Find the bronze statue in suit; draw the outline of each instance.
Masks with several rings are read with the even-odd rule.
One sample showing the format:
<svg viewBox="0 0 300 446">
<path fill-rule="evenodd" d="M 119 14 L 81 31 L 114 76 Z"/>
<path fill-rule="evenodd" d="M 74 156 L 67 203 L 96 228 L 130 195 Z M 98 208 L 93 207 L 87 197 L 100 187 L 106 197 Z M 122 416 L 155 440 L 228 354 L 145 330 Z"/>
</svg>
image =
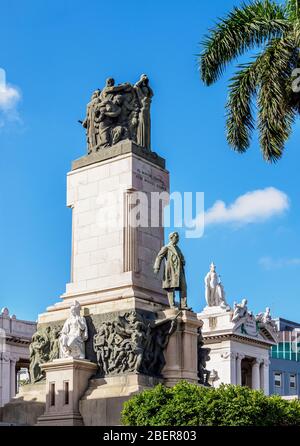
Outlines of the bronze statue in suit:
<svg viewBox="0 0 300 446">
<path fill-rule="evenodd" d="M 177 245 L 179 241 L 179 235 L 176 231 L 169 235 L 169 243 L 163 247 L 162 247 L 157 256 L 154 265 L 154 271 L 156 275 L 159 271 L 163 260 L 165 259 L 165 263 L 162 288 L 163 287 L 167 292 L 169 303 L 171 308 L 175 308 L 175 291 L 179 291 L 180 297 L 180 309 L 189 309 L 187 305 L 187 288 L 184 269 L 185 261 L 183 254 Z"/>
</svg>

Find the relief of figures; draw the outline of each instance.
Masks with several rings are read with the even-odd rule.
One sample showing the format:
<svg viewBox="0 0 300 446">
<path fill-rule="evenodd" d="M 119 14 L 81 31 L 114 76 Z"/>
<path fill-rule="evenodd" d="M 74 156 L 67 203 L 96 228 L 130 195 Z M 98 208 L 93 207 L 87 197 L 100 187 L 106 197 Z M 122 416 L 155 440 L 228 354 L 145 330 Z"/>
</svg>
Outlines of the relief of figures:
<svg viewBox="0 0 300 446">
<path fill-rule="evenodd" d="M 168 319 L 161 321 L 151 321 L 134 311 L 132 311 L 119 316 L 113 321 L 103 321 L 94 337 L 94 347 L 97 357 L 97 362 L 102 376 L 119 374 L 126 372 L 138 372 L 153 376 L 160 376 L 163 368 L 165 364 L 164 351 L 167 346 L 169 338 L 176 328 L 176 319 Z"/>
<path fill-rule="evenodd" d="M 83 121 L 79 121 L 86 130 L 87 146 L 87 150 L 88 154 L 94 153 L 101 149 L 113 146 L 120 141 L 127 139 L 131 140 L 143 148 L 151 151 L 151 132 L 150 109 L 153 92 L 149 85 L 149 79 L 144 73 L 135 85 L 128 83 L 116 85 L 113 78 L 107 78 L 105 86 L 102 91 L 97 90 L 93 93 L 90 101 L 87 106 L 86 117 Z"/>
<path fill-rule="evenodd" d="M 47 326 L 46 328 L 44 327 L 39 328 L 37 332 L 33 335 L 31 344 L 30 345 L 30 377 L 31 383 L 37 382 L 45 378 L 45 374 L 41 371 L 40 365 L 42 364 L 59 358 L 59 352 L 60 348 L 59 343 L 59 337 L 61 329 L 61 326 Z"/>
</svg>

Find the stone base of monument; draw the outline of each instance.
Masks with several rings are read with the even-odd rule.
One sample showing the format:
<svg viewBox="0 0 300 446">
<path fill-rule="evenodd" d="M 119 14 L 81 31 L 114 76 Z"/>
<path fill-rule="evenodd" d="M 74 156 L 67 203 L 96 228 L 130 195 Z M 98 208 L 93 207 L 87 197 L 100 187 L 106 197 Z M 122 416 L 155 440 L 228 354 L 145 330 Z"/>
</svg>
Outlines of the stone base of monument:
<svg viewBox="0 0 300 446">
<path fill-rule="evenodd" d="M 191 311 L 182 310 L 177 319 L 178 323 L 176 332 L 171 336 L 167 347 L 165 353 L 166 364 L 163 370 L 164 384 L 171 387 L 181 380 L 185 380 L 189 382 L 197 384 L 198 382 L 198 345 L 197 341 L 198 337 L 198 330 L 202 325 L 202 321 L 197 318 L 197 314 Z M 178 310 L 170 309 L 164 311 L 165 317 L 171 317 L 175 315 Z"/>
<path fill-rule="evenodd" d="M 11 423 L 19 425 L 35 425 L 38 418 L 45 412 L 46 402 L 46 387 L 45 382 L 39 382 L 34 384 L 27 384 L 20 387 L 19 392 L 11 401 L 2 408 L 1 413 L 1 421 L 7 423 Z"/>
<path fill-rule="evenodd" d="M 87 360 L 81 360 L 70 358 L 65 359 L 58 359 L 42 365 L 42 369 L 46 374 L 46 409 L 44 414 L 38 418 L 37 425 L 73 425 L 84 425 L 79 409 L 79 400 L 84 393 L 88 385 L 89 379 L 95 374 L 97 367 L 95 364 Z"/>
<path fill-rule="evenodd" d="M 153 387 L 164 380 L 140 374 L 133 373 L 90 380 L 89 388 L 81 399 L 80 404 L 80 411 L 85 425 L 90 426 L 111 426 L 120 425 L 121 412 L 123 407 L 123 403 L 131 398 L 135 394 Z"/>
</svg>

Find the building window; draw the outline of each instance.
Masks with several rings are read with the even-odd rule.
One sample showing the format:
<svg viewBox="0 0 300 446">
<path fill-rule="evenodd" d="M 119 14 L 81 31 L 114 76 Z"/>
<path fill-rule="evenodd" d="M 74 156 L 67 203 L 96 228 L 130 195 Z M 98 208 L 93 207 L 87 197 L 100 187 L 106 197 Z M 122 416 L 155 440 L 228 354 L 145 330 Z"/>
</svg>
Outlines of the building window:
<svg viewBox="0 0 300 446">
<path fill-rule="evenodd" d="M 275 372 L 274 375 L 274 385 L 275 387 L 279 387 L 280 388 L 282 384 L 282 373 L 278 372 Z"/>
<path fill-rule="evenodd" d="M 290 374 L 290 388 L 292 389 L 296 389 L 296 374 Z"/>
</svg>

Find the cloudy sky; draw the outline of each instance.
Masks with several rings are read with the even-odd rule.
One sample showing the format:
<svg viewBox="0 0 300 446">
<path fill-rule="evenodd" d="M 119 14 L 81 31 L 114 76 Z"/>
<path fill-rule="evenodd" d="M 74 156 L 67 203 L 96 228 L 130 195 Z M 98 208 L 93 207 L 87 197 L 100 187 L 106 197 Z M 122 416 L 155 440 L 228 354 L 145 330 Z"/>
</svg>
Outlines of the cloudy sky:
<svg viewBox="0 0 300 446">
<path fill-rule="evenodd" d="M 270 305 L 273 315 L 300 321 L 300 253 L 299 152 L 300 125 L 296 125 L 282 160 L 275 165 L 268 165 L 262 160 L 256 136 L 248 153 L 244 155 L 235 154 L 226 143 L 224 110 L 227 94 L 226 88 L 234 66 L 227 71 L 221 81 L 209 88 L 201 85 L 195 55 L 200 51 L 199 42 L 210 26 L 240 0 L 218 0 L 211 2 L 169 0 L 145 2 L 134 0 L 109 2 L 92 0 L 87 3 L 78 0 L 12 1 L 3 3 L 0 18 L 0 148 L 1 152 L 0 177 L 2 217 L 0 221 L 0 307 L 6 306 L 20 318 L 34 319 L 49 305 L 58 301 L 70 277 L 71 211 L 65 207 L 65 177 L 72 161 L 85 153 L 85 135 L 77 120 L 84 117 L 86 104 L 93 90 L 102 87 L 106 78 L 111 75 L 119 82 L 135 82 L 143 72 L 149 75 L 154 92 L 152 115 L 153 149 L 166 159 L 171 178 L 172 191 L 205 192 L 205 232 L 201 239 L 186 239 L 182 230 L 181 245 L 187 259 L 187 274 L 190 303 L 197 312 L 205 305 L 203 279 L 212 260 L 216 263 L 230 303 L 246 297 L 252 310 L 258 312 Z"/>
</svg>

